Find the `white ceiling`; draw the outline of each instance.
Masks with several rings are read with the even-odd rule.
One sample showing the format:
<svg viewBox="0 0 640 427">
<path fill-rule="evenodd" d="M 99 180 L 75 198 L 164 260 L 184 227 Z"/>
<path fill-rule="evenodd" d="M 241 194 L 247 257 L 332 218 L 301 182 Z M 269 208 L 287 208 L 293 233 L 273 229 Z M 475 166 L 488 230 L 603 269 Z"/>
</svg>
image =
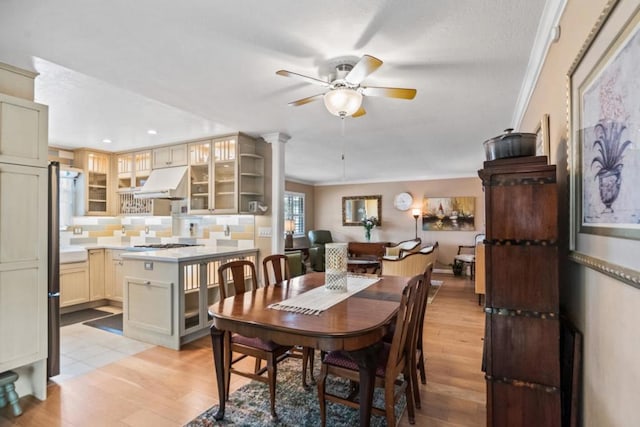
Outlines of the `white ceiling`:
<svg viewBox="0 0 640 427">
<path fill-rule="evenodd" d="M 90 0 L 76 1 L 0 0 L 0 62 L 37 71 L 36 100 L 50 106 L 50 144 L 65 147 L 90 147 L 117 151 L 239 131 L 255 136 L 279 131 L 292 137 L 286 145 L 286 178 L 316 184 L 475 176 L 484 159 L 482 143 L 510 126 L 545 0 L 396 0 L 317 1 L 281 0 L 195 0 L 178 2 L 169 0 Z M 321 101 L 290 108 L 287 102 L 324 92 L 323 88 L 274 74 L 279 68 L 324 79 L 336 57 L 359 57 L 366 53 L 381 59 L 385 64 L 364 80 L 363 85 L 417 88 L 417 97 L 411 101 L 385 98 L 365 97 L 366 116 L 342 120 L 328 113 Z M 158 135 L 147 135 L 147 129 L 157 129 Z"/>
</svg>

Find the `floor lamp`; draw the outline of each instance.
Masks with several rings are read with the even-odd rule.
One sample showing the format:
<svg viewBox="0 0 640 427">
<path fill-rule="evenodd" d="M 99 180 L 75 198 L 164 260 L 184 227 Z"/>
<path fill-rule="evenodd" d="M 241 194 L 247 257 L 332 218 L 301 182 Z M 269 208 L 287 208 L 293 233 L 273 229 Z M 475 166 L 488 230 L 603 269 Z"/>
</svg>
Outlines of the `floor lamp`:
<svg viewBox="0 0 640 427">
<path fill-rule="evenodd" d="M 417 222 L 419 217 L 421 213 L 420 209 L 412 209 L 412 216 L 414 217 L 415 221 L 415 237 L 416 241 L 418 237 L 418 227 Z"/>
</svg>

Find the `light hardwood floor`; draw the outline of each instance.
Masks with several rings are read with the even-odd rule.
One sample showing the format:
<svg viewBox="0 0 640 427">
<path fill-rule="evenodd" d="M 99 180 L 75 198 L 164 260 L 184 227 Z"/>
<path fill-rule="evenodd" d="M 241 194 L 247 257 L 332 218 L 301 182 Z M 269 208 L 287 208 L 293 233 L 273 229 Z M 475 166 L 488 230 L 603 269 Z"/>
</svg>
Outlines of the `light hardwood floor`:
<svg viewBox="0 0 640 427">
<path fill-rule="evenodd" d="M 59 384 L 51 383 L 48 388 L 48 399 L 43 402 L 29 396 L 19 399 L 25 414 L 16 418 L 11 416 L 8 407 L 0 409 L 0 427 L 11 426 L 109 426 L 162 427 L 183 425 L 216 403 L 217 397 L 210 340 L 206 337 L 185 346 L 180 352 L 158 347 L 152 348 Z M 421 385 L 422 407 L 416 414 L 416 426 L 484 426 L 486 417 L 484 376 L 480 369 L 482 354 L 482 341 L 484 326 L 484 314 L 473 291 L 473 281 L 448 275 L 434 275 L 434 278 L 445 282 L 432 304 L 428 305 L 425 321 L 424 336 L 427 372 L 427 385 Z M 232 391 L 244 384 L 247 380 L 232 375 Z M 410 426 L 405 413 L 401 421 L 400 426 Z"/>
</svg>

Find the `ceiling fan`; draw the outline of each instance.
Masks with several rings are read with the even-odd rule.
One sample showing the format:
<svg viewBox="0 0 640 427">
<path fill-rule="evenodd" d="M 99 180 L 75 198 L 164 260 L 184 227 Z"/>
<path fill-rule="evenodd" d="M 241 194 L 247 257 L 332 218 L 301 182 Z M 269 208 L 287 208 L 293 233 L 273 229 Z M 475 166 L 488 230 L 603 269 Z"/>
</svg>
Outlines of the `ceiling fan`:
<svg viewBox="0 0 640 427">
<path fill-rule="evenodd" d="M 340 63 L 335 68 L 335 76 L 332 81 L 326 81 L 281 69 L 275 73 L 282 76 L 295 78 L 313 84 L 329 88 L 327 92 L 300 99 L 289 103 L 290 106 L 300 106 L 323 98 L 325 106 L 330 113 L 342 118 L 349 116 L 354 117 L 363 116 L 366 112 L 362 105 L 363 96 L 377 96 L 412 100 L 417 93 L 416 89 L 360 86 L 364 79 L 382 65 L 382 61 L 370 55 L 364 55 L 355 65 L 348 63 Z"/>
</svg>

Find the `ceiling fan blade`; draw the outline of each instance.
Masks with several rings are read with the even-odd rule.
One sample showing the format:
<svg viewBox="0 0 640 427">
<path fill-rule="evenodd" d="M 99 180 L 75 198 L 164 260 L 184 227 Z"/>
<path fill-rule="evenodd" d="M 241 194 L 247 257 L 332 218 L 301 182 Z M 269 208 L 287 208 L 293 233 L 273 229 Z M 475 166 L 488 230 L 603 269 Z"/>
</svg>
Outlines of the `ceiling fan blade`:
<svg viewBox="0 0 640 427">
<path fill-rule="evenodd" d="M 289 106 L 300 106 L 320 99 L 323 98 L 324 94 L 318 94 L 316 95 L 304 98 L 291 102 L 288 103 Z"/>
<path fill-rule="evenodd" d="M 368 96 L 378 96 L 395 98 L 406 99 L 414 99 L 417 93 L 416 89 L 401 88 L 385 87 L 362 87 L 361 90 L 363 95 Z"/>
<path fill-rule="evenodd" d="M 372 73 L 376 70 L 382 65 L 382 61 L 372 56 L 368 55 L 364 55 L 355 65 L 351 71 L 346 75 L 345 80 L 350 83 L 356 85 L 362 82 L 368 75 Z"/>
<path fill-rule="evenodd" d="M 330 83 L 311 77 L 296 73 L 285 70 L 280 70 L 275 73 L 280 76 L 296 78 L 312 84 L 320 85 L 325 87 L 329 87 Z"/>
<path fill-rule="evenodd" d="M 361 106 L 351 117 L 356 118 L 360 117 L 366 114 L 366 113 L 365 109 Z"/>
</svg>

